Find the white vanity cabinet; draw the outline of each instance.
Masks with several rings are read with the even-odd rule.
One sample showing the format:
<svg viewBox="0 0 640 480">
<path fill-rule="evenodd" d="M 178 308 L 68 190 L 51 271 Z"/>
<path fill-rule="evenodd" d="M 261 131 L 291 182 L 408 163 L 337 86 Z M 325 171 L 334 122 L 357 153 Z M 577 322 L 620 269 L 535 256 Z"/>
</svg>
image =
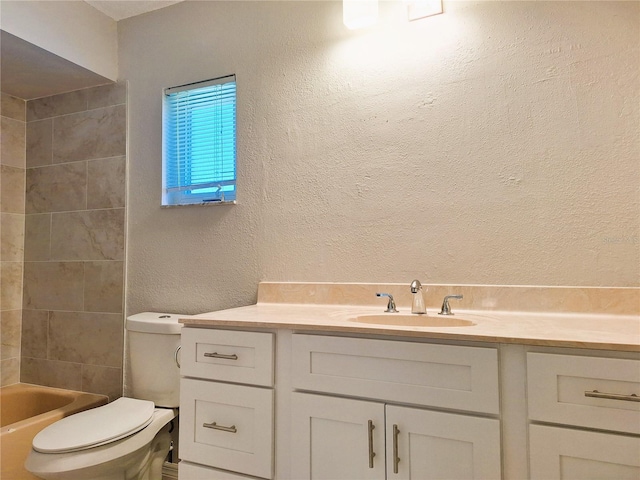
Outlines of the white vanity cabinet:
<svg viewBox="0 0 640 480">
<path fill-rule="evenodd" d="M 640 359 L 633 353 L 539 345 L 391 337 L 304 331 L 278 328 L 271 332 L 231 330 L 243 326 L 223 324 L 220 328 L 187 326 L 182 330 L 179 480 L 244 480 L 251 479 L 304 480 L 399 480 L 418 479 L 549 480 L 640 479 Z"/>
<path fill-rule="evenodd" d="M 492 348 L 440 345 L 413 342 L 305 335 L 292 335 L 292 367 L 293 387 L 298 391 L 292 394 L 292 434 L 291 477 L 297 479 L 442 479 L 501 479 L 500 422 L 494 417 L 499 411 L 498 371 L 497 350 Z M 474 415 L 433 410 L 429 407 L 470 411 Z M 360 398 L 343 398 L 332 395 L 347 395 Z"/>
<path fill-rule="evenodd" d="M 224 480 L 234 478 L 246 478 L 242 474 L 268 479 L 273 478 L 274 464 L 274 356 L 273 351 L 274 337 L 272 333 L 244 332 L 186 327 L 182 329 L 180 432 L 180 452 L 179 477 L 186 480 L 205 478 L 209 480 Z"/>
<path fill-rule="evenodd" d="M 527 352 L 527 374 L 530 458 L 530 479 L 537 480 L 640 479 L 640 360 L 611 358 L 531 352 Z"/>
</svg>

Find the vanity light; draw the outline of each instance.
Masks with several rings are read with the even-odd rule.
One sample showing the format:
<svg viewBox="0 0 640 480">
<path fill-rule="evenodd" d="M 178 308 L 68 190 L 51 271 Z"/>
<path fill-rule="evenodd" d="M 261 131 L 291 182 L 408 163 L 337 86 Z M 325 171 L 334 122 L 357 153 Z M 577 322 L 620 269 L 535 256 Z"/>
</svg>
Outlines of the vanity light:
<svg viewBox="0 0 640 480">
<path fill-rule="evenodd" d="M 343 23 L 350 29 L 357 29 L 372 26 L 377 22 L 378 14 L 378 0 L 343 0 Z"/>
<path fill-rule="evenodd" d="M 405 4 L 407 5 L 408 19 L 410 21 L 416 20 L 430 16 L 443 13 L 443 7 L 442 0 L 405 0 Z"/>
</svg>

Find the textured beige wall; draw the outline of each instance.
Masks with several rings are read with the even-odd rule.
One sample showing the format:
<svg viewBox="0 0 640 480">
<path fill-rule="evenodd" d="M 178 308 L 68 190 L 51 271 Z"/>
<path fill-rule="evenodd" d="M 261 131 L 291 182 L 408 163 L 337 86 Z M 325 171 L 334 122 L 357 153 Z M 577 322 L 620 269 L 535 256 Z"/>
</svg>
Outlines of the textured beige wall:
<svg viewBox="0 0 640 480">
<path fill-rule="evenodd" d="M 639 286 L 640 212 L 639 72 L 640 6 L 639 2 L 447 2 L 444 15 L 406 24 L 400 17 L 401 2 L 382 3 L 383 24 L 368 31 L 350 32 L 341 25 L 341 2 L 215 2 L 188 2 L 119 22 L 120 76 L 130 82 L 130 158 L 127 312 L 132 313 L 147 309 L 199 312 L 254 302 L 257 281 L 409 282 L 418 277 L 425 283 Z M 161 88 L 236 73 L 238 84 L 238 205 L 161 210 Z"/>
</svg>

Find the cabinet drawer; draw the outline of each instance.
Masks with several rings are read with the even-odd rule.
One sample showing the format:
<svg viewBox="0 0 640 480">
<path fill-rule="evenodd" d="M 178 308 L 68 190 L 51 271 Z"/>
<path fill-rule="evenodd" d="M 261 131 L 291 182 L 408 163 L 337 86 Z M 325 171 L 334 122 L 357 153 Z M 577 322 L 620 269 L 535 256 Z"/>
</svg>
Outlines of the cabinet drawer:
<svg viewBox="0 0 640 480">
<path fill-rule="evenodd" d="M 597 479 L 635 480 L 640 479 L 640 439 L 627 436 L 536 425 L 530 425 L 530 479 L 535 480 L 574 480 Z"/>
<path fill-rule="evenodd" d="M 422 405 L 497 414 L 499 410 L 498 365 L 496 349 L 490 348 L 427 344 L 408 342 L 320 336 L 295 334 L 293 340 L 292 382 L 295 389 L 333 393 Z"/>
<path fill-rule="evenodd" d="M 250 477 L 243 475 L 225 471 L 222 471 L 182 461 L 178 465 L 178 470 L 179 480 L 252 480 L 256 477 Z"/>
<path fill-rule="evenodd" d="M 183 328 L 182 333 L 181 375 L 186 376 L 265 386 L 274 386 L 273 333 L 246 332 L 195 328 Z"/>
<path fill-rule="evenodd" d="M 268 389 L 211 382 L 181 378 L 181 404 L 180 455 L 181 459 L 210 466 L 270 479 L 273 471 L 273 391 Z"/>
<path fill-rule="evenodd" d="M 640 434 L 640 402 L 635 401 L 640 395 L 640 361 L 633 360 L 536 353 L 527 353 L 528 410 L 530 419 L 534 420 Z"/>
</svg>

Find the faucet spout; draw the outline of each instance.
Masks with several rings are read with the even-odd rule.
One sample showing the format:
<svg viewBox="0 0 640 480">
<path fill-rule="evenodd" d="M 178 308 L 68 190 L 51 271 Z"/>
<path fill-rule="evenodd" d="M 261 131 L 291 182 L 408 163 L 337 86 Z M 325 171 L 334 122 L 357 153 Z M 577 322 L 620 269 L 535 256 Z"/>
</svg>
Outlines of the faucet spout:
<svg viewBox="0 0 640 480">
<path fill-rule="evenodd" d="M 422 289 L 422 286 L 420 281 L 416 279 L 411 282 L 410 289 L 413 296 L 412 307 L 411 314 L 426 314 L 426 311 Z"/>
</svg>

